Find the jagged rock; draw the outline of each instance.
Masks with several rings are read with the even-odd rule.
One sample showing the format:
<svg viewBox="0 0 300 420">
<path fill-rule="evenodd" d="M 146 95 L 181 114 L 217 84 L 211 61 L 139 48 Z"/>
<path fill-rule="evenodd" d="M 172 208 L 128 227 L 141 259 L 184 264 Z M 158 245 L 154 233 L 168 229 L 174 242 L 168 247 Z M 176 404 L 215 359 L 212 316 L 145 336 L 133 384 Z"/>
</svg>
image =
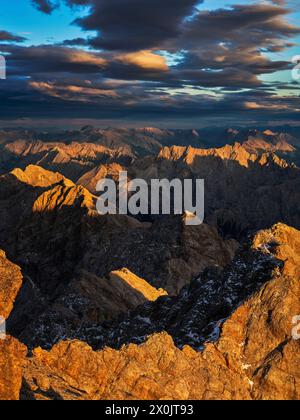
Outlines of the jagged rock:
<svg viewBox="0 0 300 420">
<path fill-rule="evenodd" d="M 6 258 L 6 254 L 0 248 L 0 317 L 7 319 L 13 308 L 14 302 L 20 289 L 22 285 L 23 279 L 20 268 L 12 263 Z"/>
<path fill-rule="evenodd" d="M 69 207 L 74 206 L 74 208 L 78 207 L 94 210 L 95 199 L 87 190 L 80 186 L 77 186 L 68 180 L 64 180 L 61 184 L 54 187 L 43 194 L 34 202 L 33 207 L 33 213 L 38 213 L 57 212 L 61 209 L 65 207 Z"/>
<path fill-rule="evenodd" d="M 22 370 L 25 359 L 27 352 L 26 347 L 14 338 L 8 336 L 4 339 L 0 339 L 0 400 L 18 400 L 22 383 Z"/>
<path fill-rule="evenodd" d="M 275 154 L 272 148 L 264 150 L 248 148 L 246 143 L 242 144 L 238 143 L 217 148 L 205 149 L 187 146 L 172 146 L 168 142 L 166 147 L 162 148 L 162 144 L 147 156 L 139 158 L 134 154 L 123 149 L 108 149 L 100 144 L 86 143 L 52 143 L 34 142 L 29 144 L 24 142 L 8 143 L 5 147 L 10 150 L 8 160 L 13 156 L 18 156 L 18 163 L 24 168 L 28 164 L 37 164 L 54 171 L 58 171 L 73 181 L 86 187 L 94 194 L 97 182 L 104 176 L 116 179 L 121 169 L 127 170 L 130 178 L 141 178 L 149 181 L 150 179 L 197 178 L 205 179 L 205 213 L 207 222 L 216 226 L 226 236 L 239 239 L 256 230 L 269 227 L 278 221 L 282 221 L 296 228 L 300 228 L 299 215 L 293 211 L 299 200 L 299 169 Z M 295 152 L 287 151 L 283 146 L 280 152 L 292 154 Z M 199 147 L 198 139 L 196 143 L 189 143 Z M 125 142 L 130 140 L 127 133 Z"/>
<path fill-rule="evenodd" d="M 117 163 L 110 163 L 112 164 L 101 165 L 84 174 L 81 178 L 78 179 L 77 183 L 83 186 L 95 195 L 97 192 L 96 186 L 99 181 L 106 178 L 115 180 L 117 183 L 119 178 L 119 173 L 127 169 L 123 167 Z"/>
<path fill-rule="evenodd" d="M 74 284 L 78 272 L 86 272 L 95 277 L 102 279 L 110 272 L 125 267 L 140 278 L 145 279 L 156 289 L 162 288 L 172 295 L 176 294 L 200 272 L 207 267 L 216 265 L 222 267 L 231 261 L 239 244 L 232 240 L 223 240 L 215 228 L 204 225 L 187 228 L 180 217 L 167 217 L 159 219 L 152 223 L 143 223 L 127 216 L 99 216 L 95 211 L 95 197 L 84 188 L 41 168 L 32 166 L 23 171 L 17 171 L 1 177 L 0 182 L 0 228 L 1 234 L 0 243 L 23 269 L 26 280 L 8 322 L 9 331 L 17 337 L 21 337 L 30 347 L 37 334 L 32 332 L 37 319 L 47 319 L 46 325 L 53 319 L 59 319 L 63 327 L 68 322 L 72 330 L 78 325 L 78 317 L 69 312 L 68 308 L 61 308 L 61 299 L 65 297 L 70 283 Z M 114 313 L 106 306 L 107 313 L 96 311 L 98 320 L 107 319 Z M 59 315 L 68 312 L 68 321 Z M 41 344 L 45 345 L 45 335 L 39 334 L 43 339 Z M 132 309 L 128 307 L 117 304 L 119 308 Z M 53 335 L 47 345 L 52 345 Z M 44 327 L 41 323 L 37 331 Z M 58 307 L 52 305 L 59 301 Z M 56 341 L 62 335 L 57 334 Z"/>
<path fill-rule="evenodd" d="M 0 244 L 6 248 L 18 263 L 27 268 L 27 274 L 31 277 L 37 277 L 36 270 L 42 282 L 50 285 L 59 277 L 70 278 L 66 271 L 67 267 L 82 268 L 103 278 L 107 273 L 125 266 L 142 278 L 150 278 L 155 287 L 161 287 L 175 294 L 200 271 L 205 267 L 212 264 L 224 265 L 230 261 L 237 246 L 233 241 L 222 241 L 215 230 L 205 225 L 196 227 L 187 228 L 179 218 L 165 218 L 152 224 L 139 222 L 125 216 L 100 217 L 95 211 L 95 198 L 84 188 L 76 185 L 66 179 L 58 180 L 55 173 L 52 178 L 48 171 L 32 166 L 23 172 L 19 171 L 0 178 L 0 192 L 1 214 L 0 229 L 4 238 L 9 238 L 7 243 L 3 240 Z M 60 271 L 60 264 L 56 263 L 64 258 L 64 262 Z M 46 271 L 49 264 L 51 271 L 48 276 Z M 36 185 L 40 179 L 44 179 L 43 184 Z M 1 197 L 1 189 L 6 190 Z M 53 276 L 53 270 L 59 271 Z"/>
<path fill-rule="evenodd" d="M 217 265 L 221 267 L 230 262 L 236 249 L 236 244 L 231 241 L 222 241 L 215 229 L 204 225 L 189 229 L 182 225 L 181 218 L 148 226 L 126 217 L 121 219 L 108 217 L 91 218 L 78 213 L 73 209 L 65 213 L 36 215 L 36 219 L 24 229 L 24 234 L 20 232 L 18 246 L 20 258 L 28 269 L 28 276 L 34 279 L 35 289 L 30 293 L 36 296 L 34 310 L 30 304 L 25 288 L 30 286 L 27 281 L 23 294 L 19 297 L 8 323 L 10 332 L 21 338 L 30 347 L 38 345 L 49 347 L 63 336 L 70 336 L 70 331 L 75 332 L 82 323 L 82 317 L 94 327 L 95 322 L 107 319 L 116 314 L 115 307 L 121 310 L 134 309 L 126 303 L 131 301 L 130 295 L 122 298 L 122 305 L 117 292 L 109 301 L 108 305 L 95 304 L 95 298 L 90 305 L 79 305 L 81 300 L 86 301 L 85 291 L 108 273 L 124 266 L 141 278 L 145 279 L 156 289 L 162 288 L 173 295 L 192 280 L 194 276 L 207 267 Z M 69 309 L 69 294 L 76 298 L 80 318 Z M 81 315 L 87 312 L 95 313 L 93 317 Z M 101 284 L 98 283 L 98 295 L 102 293 Z M 82 278 L 86 284 L 82 290 Z M 138 299 L 137 304 L 145 302 Z M 68 235 L 68 244 L 64 239 Z M 35 312 L 39 307 L 39 315 Z M 84 327 L 89 328 L 85 321 Z M 34 237 L 33 241 L 27 240 Z"/>
<path fill-rule="evenodd" d="M 51 172 L 44 169 L 39 166 L 32 165 L 28 165 L 24 171 L 18 168 L 13 170 L 10 175 L 14 176 L 18 181 L 27 184 L 33 187 L 42 187 L 46 188 L 58 183 L 64 180 L 64 176 L 58 173 Z"/>
<path fill-rule="evenodd" d="M 123 146 L 113 149 L 103 145 L 83 142 L 71 142 L 67 144 L 60 142 L 48 142 L 36 141 L 30 142 L 23 139 L 18 141 L 6 144 L 3 148 L 2 165 L 9 168 L 13 168 L 17 166 L 24 168 L 31 164 L 40 166 L 51 171 L 58 172 L 75 182 L 87 172 L 100 165 L 115 161 L 119 163 L 129 164 L 135 157 L 135 155 L 128 146 Z"/>
<path fill-rule="evenodd" d="M 23 398 L 48 399 L 172 399 L 180 400 L 195 399 L 226 399 L 230 400 L 265 399 L 300 399 L 300 381 L 299 358 L 300 342 L 293 341 L 291 335 L 291 318 L 295 311 L 299 311 L 299 279 L 293 279 L 283 276 L 273 279 L 237 309 L 221 328 L 221 335 L 218 343 L 208 343 L 203 352 L 198 353 L 187 346 L 180 350 L 174 346 L 172 338 L 165 333 L 152 336 L 146 343 L 139 346 L 131 344 L 118 351 L 107 348 L 103 351 L 95 352 L 84 343 L 78 341 L 60 342 L 49 353 L 37 348 L 26 365 L 24 372 L 25 385 L 23 391 Z"/>
<path fill-rule="evenodd" d="M 80 177 L 91 190 L 102 170 L 107 176 L 116 177 L 121 167 L 128 169 L 130 177 L 155 178 L 206 178 L 206 219 L 214 224 L 225 237 L 244 239 L 247 233 L 281 220 L 299 228 L 299 169 L 271 153 L 257 152 L 239 144 L 204 151 L 190 147 L 170 147 L 162 150 L 159 155 L 137 158 L 137 154 L 123 150 L 107 152 L 106 147 L 91 144 L 47 145 L 39 143 L 25 145 L 21 142 L 4 148 L 16 157 L 19 149 L 22 168 L 0 177 L 0 245 L 15 263 L 22 267 L 24 280 L 8 322 L 9 333 L 23 340 L 31 348 L 41 346 L 48 350 L 57 343 L 49 352 L 37 348 L 25 364 L 22 398 L 63 399 L 139 398 L 252 399 L 299 399 L 299 342 L 291 337 L 293 316 L 300 314 L 299 299 L 299 231 L 280 223 L 255 235 L 252 241 L 241 246 L 233 239 L 226 240 L 220 236 L 217 229 L 206 224 L 193 227 L 185 226 L 181 217 L 148 218 L 146 223 L 126 216 L 99 216 L 95 211 L 95 197 L 85 188 L 74 183 Z M 17 398 L 20 385 L 20 367 L 26 351 L 19 343 L 8 337 L 4 342 L 0 340 L 0 363 L 4 376 L 0 378 L 0 396 Z M 0 282 L 10 303 L 2 304 L 9 315 L 19 286 L 15 276 L 1 278 L 1 261 L 9 265 L 4 254 L 0 252 Z M 35 163 L 70 174 L 73 181 L 36 166 L 25 167 L 34 157 Z M 147 129 L 142 135 L 153 136 L 153 151 L 161 132 Z M 82 131 L 82 136 L 91 135 L 89 128 Z"/>
<path fill-rule="evenodd" d="M 298 192 L 300 188 L 300 170 L 272 153 L 251 154 L 241 145 L 236 143 L 232 146 L 227 146 L 217 149 L 201 149 L 173 147 L 163 149 L 157 159 L 145 160 L 139 167 L 137 172 L 138 176 L 143 178 L 143 173 L 152 175 L 155 170 L 155 178 L 199 178 L 205 180 L 205 215 L 207 223 L 216 225 L 223 235 L 238 238 L 244 237 L 247 233 L 266 228 L 280 221 L 299 229 L 300 225 L 299 215 L 294 212 L 299 199 Z"/>
<path fill-rule="evenodd" d="M 127 343 L 142 343 L 147 336 L 162 331 L 166 331 L 171 334 L 176 344 L 182 348 L 186 343 L 199 351 L 207 340 L 217 340 L 220 326 L 229 315 L 245 300 L 271 280 L 284 275 L 289 265 L 287 254 L 291 263 L 297 255 L 299 232 L 284 225 L 277 225 L 273 229 L 279 231 L 278 237 L 282 237 L 283 242 L 278 242 L 277 247 L 270 253 L 267 240 L 262 247 L 257 245 L 259 236 L 268 235 L 268 232 L 261 232 L 249 243 L 245 244 L 237 254 L 233 262 L 223 271 L 219 268 L 207 269 L 189 285 L 182 289 L 177 297 L 163 297 L 154 303 L 148 303 L 131 312 L 127 316 L 122 315 L 114 322 L 107 325 L 93 325 L 73 332 L 71 337 L 78 338 L 88 342 L 95 348 L 101 348 L 107 345 L 118 348 Z M 288 243 L 284 238 L 284 234 L 290 232 Z"/>
<path fill-rule="evenodd" d="M 18 232 L 21 227 L 33 214 L 33 204 L 42 193 L 61 182 L 65 179 L 62 175 L 50 172 L 40 167 L 31 165 L 23 171 L 19 169 L 14 170 L 6 175 L 0 176 L 0 246 L 13 257 L 16 262 L 18 262 L 15 250 L 17 242 Z"/>
<path fill-rule="evenodd" d="M 271 229 L 259 232 L 255 237 L 253 243 L 253 247 L 257 249 L 261 249 L 262 251 L 272 253 L 277 258 L 285 262 L 284 268 L 284 272 L 291 277 L 300 278 L 300 238 L 299 231 L 280 223 L 273 226 Z"/>
<path fill-rule="evenodd" d="M 202 349 L 204 344 L 207 340 L 217 340 L 220 326 L 223 322 L 241 303 L 273 278 L 280 274 L 284 263 L 273 255 L 254 248 L 252 241 L 243 246 L 238 252 L 232 263 L 223 270 L 219 267 L 209 268 L 205 270 L 188 285 L 181 290 L 178 296 L 162 298 L 152 304 L 148 303 L 131 312 L 127 316 L 121 315 L 113 324 L 96 326 L 95 324 L 93 328 L 78 330 L 73 336 L 88 342 L 95 348 L 101 348 L 107 345 L 117 348 L 129 343 L 143 343 L 146 337 L 157 332 L 166 331 L 173 337 L 175 344 L 181 348 L 187 343 L 197 350 Z"/>
<path fill-rule="evenodd" d="M 164 332 L 151 336 L 144 344 L 138 345 L 130 344 L 119 350 L 105 349 L 101 351 L 94 351 L 85 343 L 78 341 L 64 341 L 59 343 L 48 352 L 38 347 L 26 364 L 24 374 L 23 398 L 48 399 L 174 399 L 178 400 L 199 399 L 226 399 L 230 400 L 275 399 L 298 400 L 300 396 L 300 380 L 299 357 L 300 341 L 294 340 L 292 334 L 292 320 L 295 314 L 300 313 L 300 291 L 299 278 L 291 266 L 297 262 L 300 232 L 279 223 L 269 231 L 257 233 L 247 253 L 253 252 L 265 254 L 260 260 L 252 258 L 252 272 L 248 264 L 248 279 L 243 278 L 242 274 L 246 264 L 241 258 L 233 263 L 234 269 L 223 283 L 223 287 L 231 287 L 231 299 L 239 288 L 252 286 L 252 296 L 241 301 L 238 306 L 223 324 L 221 320 L 215 324 L 214 337 L 210 336 L 202 352 L 197 352 L 186 345 L 181 350 L 176 347 L 170 335 Z M 285 261 L 280 264 L 274 255 L 280 256 Z M 206 300 L 211 298 L 207 288 Z M 268 280 L 262 278 L 268 271 Z M 243 282 L 239 286 L 237 279 Z M 157 316 L 166 316 L 160 312 Z"/>
<path fill-rule="evenodd" d="M 73 336 L 75 331 L 79 331 L 83 328 L 89 328 L 95 324 L 100 325 L 101 323 L 110 321 L 119 315 L 131 311 L 147 302 L 153 302 L 162 296 L 166 296 L 168 293 L 161 289 L 157 290 L 144 280 L 136 276 L 127 269 L 111 272 L 106 278 L 100 278 L 90 273 L 83 271 L 79 272 L 63 291 L 62 290 L 55 301 L 47 304 L 41 314 L 29 325 L 24 325 L 24 330 L 20 332 L 19 338 L 30 344 L 31 348 L 37 345 L 42 345 L 48 347 L 60 339 Z M 18 311 L 14 317 L 18 317 Z"/>
<path fill-rule="evenodd" d="M 19 394 L 22 382 L 22 368 L 27 352 L 27 348 L 18 341 L 10 336 L 6 336 L 2 323 L 3 319 L 7 319 L 11 311 L 12 311 L 15 299 L 22 285 L 23 280 L 20 268 L 9 261 L 6 257 L 4 251 L 0 250 L 0 400 L 15 400 L 19 399 Z"/>
<path fill-rule="evenodd" d="M 36 348 L 32 359 L 28 362 L 24 374 L 26 386 L 23 396 L 27 398 L 69 399 L 155 399 L 201 399 L 209 390 L 208 375 L 205 371 L 205 364 L 196 352 L 189 349 L 181 351 L 175 347 L 171 338 L 166 333 L 151 337 L 148 342 L 141 346 L 130 345 L 118 352 L 107 348 L 102 352 L 93 352 L 91 348 L 85 344 L 77 341 L 73 342 L 61 342 L 48 353 Z M 242 389 L 243 378 L 226 368 L 226 364 L 223 360 L 223 373 L 222 378 L 215 379 L 211 377 L 212 390 L 215 387 L 215 394 L 219 396 L 221 387 L 227 397 L 242 396 L 248 399 L 250 386 L 245 381 L 245 390 Z M 225 379 L 225 373 L 229 384 L 237 383 L 237 389 L 225 392 L 226 386 L 220 384 L 220 379 Z M 219 363 L 217 367 L 220 369 L 220 360 L 216 359 Z"/>
</svg>

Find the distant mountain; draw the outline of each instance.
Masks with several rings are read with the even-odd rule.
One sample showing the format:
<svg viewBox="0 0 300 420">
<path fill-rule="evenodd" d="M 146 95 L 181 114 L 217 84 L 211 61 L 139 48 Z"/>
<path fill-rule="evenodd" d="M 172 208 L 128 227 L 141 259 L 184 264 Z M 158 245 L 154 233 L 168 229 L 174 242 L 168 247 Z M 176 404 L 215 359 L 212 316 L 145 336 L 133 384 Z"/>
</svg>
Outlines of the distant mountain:
<svg viewBox="0 0 300 420">
<path fill-rule="evenodd" d="M 40 141 L 31 143 L 21 141 L 5 144 L 1 158 L 3 171 L 5 167 L 19 167 L 24 170 L 30 165 L 37 165 L 51 171 L 58 172 L 74 183 L 88 189 L 90 193 L 96 195 L 96 186 L 98 181 L 106 177 L 117 180 L 120 171 L 127 170 L 129 178 L 142 178 L 149 182 L 151 179 L 196 178 L 205 179 L 206 189 L 205 193 L 206 221 L 214 225 L 224 234 L 237 238 L 252 230 L 268 227 L 280 220 L 292 226 L 300 227 L 299 216 L 293 211 L 299 199 L 299 169 L 277 155 L 287 156 L 287 152 L 278 151 L 274 153 L 275 148 L 270 145 L 261 149 L 266 144 L 261 140 L 249 140 L 243 144 L 235 143 L 218 148 L 194 148 L 190 146 L 166 146 L 161 148 L 157 154 L 140 157 L 132 152 L 126 145 L 119 149 L 109 149 L 104 146 L 92 143 L 44 143 Z M 293 150 L 282 141 L 282 150 Z M 270 138 L 270 132 L 264 135 Z"/>
<path fill-rule="evenodd" d="M 180 146 L 185 147 L 190 146 L 196 148 L 217 148 L 229 144 L 240 143 L 246 147 L 248 151 L 259 153 L 264 152 L 276 152 L 290 162 L 300 163 L 299 159 L 300 139 L 300 129 L 288 127 L 284 127 L 286 131 L 263 129 L 247 129 L 231 128 L 227 129 L 213 128 L 191 129 L 182 130 L 176 129 L 143 128 L 129 129 L 114 128 L 100 129 L 88 125 L 80 130 L 53 132 L 39 132 L 32 130 L 0 130 L 0 146 L 1 154 L 5 156 L 0 158 L 0 171 L 13 169 L 13 166 L 9 167 L 5 157 L 11 150 L 12 154 L 23 147 L 22 154 L 27 149 L 34 148 L 36 153 L 42 147 L 49 152 L 57 147 L 61 152 L 70 153 L 74 158 L 73 148 L 76 153 L 82 143 L 84 150 L 103 147 L 110 154 L 112 150 L 117 150 L 122 153 L 129 156 L 144 157 L 148 155 L 156 155 L 163 147 Z M 56 158 L 58 162 L 66 156 L 57 156 Z M 37 164 L 38 161 L 26 162 Z M 14 142 L 18 145 L 8 145 Z"/>
<path fill-rule="evenodd" d="M 12 143 L 16 141 L 22 141 L 28 143 L 38 142 L 51 143 L 64 143 L 68 145 L 72 143 L 90 143 L 110 149 L 116 149 L 125 148 L 140 156 L 144 156 L 148 154 L 156 154 L 163 146 L 180 145 L 184 146 L 191 145 L 195 147 L 200 147 L 204 146 L 201 136 L 197 130 L 168 130 L 153 128 L 119 129 L 99 129 L 89 126 L 87 126 L 77 131 L 49 132 L 40 132 L 25 130 L 4 130 L 0 131 L 0 144 Z"/>
<path fill-rule="evenodd" d="M 255 153 L 272 152 L 286 159 L 288 162 L 293 163 L 300 164 L 300 129 L 299 132 L 299 136 L 295 136 L 291 134 L 283 132 L 276 132 L 269 129 L 261 130 L 251 129 L 253 130 L 228 130 L 228 143 L 239 142 L 250 152 Z"/>
</svg>

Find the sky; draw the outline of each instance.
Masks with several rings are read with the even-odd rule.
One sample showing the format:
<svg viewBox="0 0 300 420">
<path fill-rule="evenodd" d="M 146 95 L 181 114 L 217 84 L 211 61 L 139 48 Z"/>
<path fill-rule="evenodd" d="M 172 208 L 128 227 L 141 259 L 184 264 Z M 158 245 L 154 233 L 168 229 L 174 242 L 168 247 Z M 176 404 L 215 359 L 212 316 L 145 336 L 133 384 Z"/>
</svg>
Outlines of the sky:
<svg viewBox="0 0 300 420">
<path fill-rule="evenodd" d="M 204 126 L 238 126 L 299 124 L 300 109 L 299 94 L 300 81 L 292 78 L 293 57 L 298 56 L 300 64 L 300 6 L 298 0 L 249 1 L 244 0 L 54 0 L 0 0 L 0 53 L 6 60 L 7 79 L 0 81 L 0 126 L 22 126 L 46 129 L 53 127 L 78 127 L 88 124 L 102 127 L 111 126 L 133 127 L 138 126 L 151 126 L 175 128 L 196 128 Z"/>
</svg>

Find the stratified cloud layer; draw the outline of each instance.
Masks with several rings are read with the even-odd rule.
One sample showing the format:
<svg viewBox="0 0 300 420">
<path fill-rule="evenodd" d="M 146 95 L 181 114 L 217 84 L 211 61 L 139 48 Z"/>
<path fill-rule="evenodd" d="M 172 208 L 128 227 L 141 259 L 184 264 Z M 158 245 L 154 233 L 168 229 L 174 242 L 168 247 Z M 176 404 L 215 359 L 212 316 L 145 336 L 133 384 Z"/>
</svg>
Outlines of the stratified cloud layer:
<svg viewBox="0 0 300 420">
<path fill-rule="evenodd" d="M 93 31 L 93 37 L 85 36 L 59 44 L 31 46 L 16 44 L 24 38 L 0 30 L 1 50 L 7 54 L 9 66 L 9 78 L 1 89 L 1 99 L 6 105 L 2 118 L 45 118 L 47 112 L 53 118 L 75 118 L 147 120 L 170 118 L 200 120 L 201 116 L 218 116 L 225 119 L 234 113 L 236 119 L 260 120 L 263 112 L 266 119 L 292 120 L 298 117 L 300 105 L 295 86 L 290 83 L 263 83 L 261 76 L 291 69 L 291 63 L 283 59 L 278 60 L 270 59 L 272 53 L 281 53 L 293 46 L 300 29 L 289 21 L 289 10 L 283 1 L 249 3 L 249 5 L 236 5 L 222 9 L 200 11 L 197 0 L 68 0 L 62 1 L 33 0 L 34 5 L 42 12 L 50 15 L 62 2 L 71 7 L 88 6 L 88 13 L 74 22 L 88 34 Z M 288 96 L 281 93 L 288 91 Z"/>
</svg>

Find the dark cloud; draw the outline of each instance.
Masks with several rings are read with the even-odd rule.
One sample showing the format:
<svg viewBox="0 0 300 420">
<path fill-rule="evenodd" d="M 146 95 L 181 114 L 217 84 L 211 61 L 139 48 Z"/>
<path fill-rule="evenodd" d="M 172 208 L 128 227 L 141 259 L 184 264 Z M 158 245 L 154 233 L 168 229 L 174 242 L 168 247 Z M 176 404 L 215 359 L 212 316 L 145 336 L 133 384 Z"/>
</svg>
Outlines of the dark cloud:
<svg viewBox="0 0 300 420">
<path fill-rule="evenodd" d="M 263 53 L 268 52 L 280 52 L 293 45 L 288 39 L 300 33 L 299 27 L 294 26 L 285 21 L 285 16 L 288 12 L 286 8 L 267 4 L 255 4 L 247 6 L 236 5 L 229 9 L 201 12 L 185 24 L 181 38 L 174 43 L 174 50 L 181 48 L 187 51 L 183 60 L 179 67 L 187 75 L 192 74 L 197 81 L 198 70 L 208 69 L 215 74 L 218 81 L 218 72 L 225 74 L 231 72 L 236 76 L 244 77 L 245 84 L 249 80 L 252 84 L 259 83 L 257 76 L 290 68 L 290 63 L 282 61 L 273 61 Z"/>
<path fill-rule="evenodd" d="M 293 44 L 287 40 L 294 35 L 300 33 L 299 29 L 286 21 L 287 9 L 270 4 L 237 5 L 227 9 L 219 9 L 214 11 L 196 12 L 194 7 L 198 2 L 194 0 L 185 1 L 179 0 L 167 0 L 163 2 L 156 0 L 67 0 L 68 5 L 90 5 L 91 9 L 87 17 L 76 20 L 84 29 L 98 31 L 97 38 L 66 40 L 64 46 L 91 46 L 103 49 L 102 55 L 119 54 L 124 50 L 131 50 L 138 55 L 139 50 L 147 48 L 151 49 L 160 48 L 174 54 L 184 51 L 181 62 L 176 66 L 172 66 L 168 72 L 149 71 L 149 69 L 138 65 L 132 60 L 126 63 L 109 59 L 110 65 L 105 68 L 106 77 L 143 80 L 164 81 L 179 85 L 181 81 L 195 86 L 218 87 L 223 86 L 228 88 L 237 86 L 252 87 L 261 84 L 258 76 L 290 68 L 290 63 L 283 61 L 273 61 L 266 57 L 263 52 L 280 52 Z M 80 66 L 74 63 L 75 73 Z"/>
<path fill-rule="evenodd" d="M 16 35 L 6 31 L 0 30 L 0 42 L 6 42 L 4 41 L 11 42 L 21 42 L 25 41 L 25 38 L 21 36 Z"/>
<path fill-rule="evenodd" d="M 60 45 L 21 46 L 2 43 L 0 49 L 8 54 L 8 73 L 11 79 L 1 93 L 1 101 L 7 105 L 5 113 L 14 115 L 18 118 L 49 117 L 110 119 L 117 118 L 139 119 L 152 118 L 206 118 L 212 114 L 216 117 L 260 119 L 263 115 L 267 118 L 279 118 L 290 120 L 299 116 L 299 96 L 282 97 L 277 94 L 278 89 L 288 89 L 289 85 L 277 83 L 263 83 L 260 76 L 291 68 L 291 64 L 283 60 L 271 60 L 266 52 L 281 52 L 294 45 L 291 39 L 300 32 L 299 28 L 289 23 L 286 18 L 289 11 L 282 1 L 234 6 L 230 8 L 199 12 L 195 7 L 200 1 L 193 0 L 64 0 L 70 6 L 91 6 L 86 16 L 75 21 L 85 31 L 96 31 L 97 35 L 92 38 L 84 37 L 66 41 Z M 50 14 L 57 5 L 57 1 L 36 1 L 35 4 L 42 12 Z"/>
<path fill-rule="evenodd" d="M 123 50 L 128 51 L 153 48 L 159 47 L 163 42 L 179 35 L 182 22 L 188 16 L 192 15 L 195 10 L 195 6 L 201 2 L 198 0 L 106 0 L 65 0 L 70 6 L 87 5 L 91 6 L 89 15 L 76 21 L 84 30 L 98 31 L 98 36 L 90 41 L 94 48 L 104 48 L 108 50 Z M 54 1 L 40 0 L 34 0 L 40 9 L 46 13 L 50 13 L 56 5 Z"/>
<path fill-rule="evenodd" d="M 98 37 L 92 40 L 93 47 L 103 48 L 111 50 L 133 50 L 159 48 L 166 41 L 178 36 L 181 30 L 181 25 L 185 17 L 189 16 L 194 12 L 194 8 L 199 1 L 195 0 L 162 0 L 100 0 L 92 2 L 93 4 L 90 15 L 77 21 L 85 30 L 95 30 L 99 33 Z"/>
<path fill-rule="evenodd" d="M 58 7 L 58 1 L 50 0 L 32 0 L 32 2 L 38 9 L 39 10 L 43 12 L 43 13 L 50 14 Z"/>
<path fill-rule="evenodd" d="M 280 97 L 275 93 L 254 89 L 247 91 L 220 94 L 215 96 L 201 93 L 191 95 L 187 92 L 176 92 L 172 95 L 156 89 L 151 89 L 151 85 L 145 86 L 135 82 L 118 82 L 104 79 L 93 83 L 80 79 L 73 79 L 67 78 L 51 82 L 13 79 L 9 80 L 0 93 L 1 103 L 5 103 L 1 113 L 1 119 L 12 117 L 17 118 L 89 118 L 101 120 L 119 118 L 144 120 L 148 118 L 158 120 L 165 118 L 200 120 L 211 116 L 223 118 L 249 119 L 258 120 L 265 118 L 279 118 L 283 120 L 297 119 L 300 111 L 299 96 Z"/>
</svg>

